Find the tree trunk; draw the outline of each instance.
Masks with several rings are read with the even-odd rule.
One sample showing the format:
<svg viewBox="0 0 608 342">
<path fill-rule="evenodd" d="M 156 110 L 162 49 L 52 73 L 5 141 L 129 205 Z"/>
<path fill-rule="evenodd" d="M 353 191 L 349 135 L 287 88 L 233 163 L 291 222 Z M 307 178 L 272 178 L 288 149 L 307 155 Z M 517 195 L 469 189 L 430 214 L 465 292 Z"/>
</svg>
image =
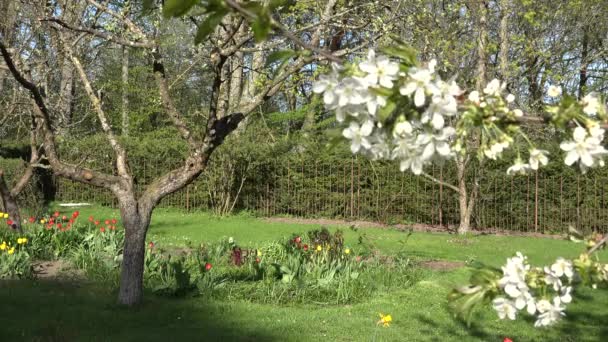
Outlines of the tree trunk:
<svg viewBox="0 0 608 342">
<path fill-rule="evenodd" d="M 119 294 L 118 298 L 119 304 L 130 306 L 140 303 L 143 296 L 143 280 L 145 249 L 145 240 L 150 221 L 152 209 L 144 209 L 137 201 L 131 199 L 120 201 L 121 216 L 125 230 L 125 241 L 124 245 Z"/>
<path fill-rule="evenodd" d="M 477 68 L 476 89 L 479 90 L 485 86 L 486 74 L 487 54 L 486 49 L 488 37 L 487 28 L 487 5 L 486 0 L 479 0 L 478 15 L 478 29 L 479 33 L 478 38 L 477 55 L 478 59 Z"/>
<path fill-rule="evenodd" d="M 3 170 L 0 170 L 0 197 L 2 198 L 2 202 L 4 210 L 4 212 L 8 213 L 9 217 L 8 219 L 12 221 L 11 228 L 16 230 L 22 233 L 21 224 L 21 219 L 19 211 L 19 207 L 15 198 L 11 193 L 4 179 L 4 175 Z"/>
<path fill-rule="evenodd" d="M 585 95 L 588 77 L 587 72 L 589 62 L 588 59 L 589 47 L 589 43 L 588 30 L 586 24 L 583 29 L 582 45 L 581 50 L 581 65 L 579 73 L 578 98 L 580 101 Z"/>
<path fill-rule="evenodd" d="M 501 9 L 500 32 L 499 34 L 500 38 L 500 44 L 499 63 L 500 75 L 504 82 L 508 83 L 509 75 L 508 57 L 509 49 L 509 40 L 508 19 L 510 11 L 510 0 L 501 0 L 500 3 Z"/>
<path fill-rule="evenodd" d="M 466 182 L 465 174 L 466 172 L 466 167 L 464 157 L 456 157 L 457 174 L 458 178 L 459 200 L 459 211 L 460 217 L 459 226 L 457 230 L 458 234 L 465 234 L 469 232 L 470 228 L 471 216 L 471 212 L 468 205 L 468 198 Z"/>
<path fill-rule="evenodd" d="M 129 66 L 129 52 L 128 47 L 124 46 L 122 48 L 122 68 L 121 72 L 122 76 L 122 106 L 121 110 L 122 114 L 122 136 L 128 136 L 129 124 L 129 108 L 128 90 L 129 74 L 128 70 Z"/>
</svg>

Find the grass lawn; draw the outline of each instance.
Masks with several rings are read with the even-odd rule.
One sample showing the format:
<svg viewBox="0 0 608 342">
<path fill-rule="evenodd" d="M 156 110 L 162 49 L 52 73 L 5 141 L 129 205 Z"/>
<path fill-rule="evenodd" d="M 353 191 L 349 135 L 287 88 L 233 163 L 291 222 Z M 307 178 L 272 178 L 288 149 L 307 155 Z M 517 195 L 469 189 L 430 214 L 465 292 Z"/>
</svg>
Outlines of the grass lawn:
<svg viewBox="0 0 608 342">
<path fill-rule="evenodd" d="M 582 290 L 575 295 L 575 302 L 567 307 L 568 319 L 549 329 L 534 329 L 530 320 L 500 321 L 490 307 L 483 310 L 470 328 L 451 316 L 446 307 L 446 297 L 452 286 L 466 282 L 469 272 L 467 267 L 449 271 L 423 270 L 419 281 L 412 286 L 377 295 L 354 305 L 268 305 L 241 301 L 213 300 L 203 297 L 169 299 L 148 294 L 143 305 L 134 311 L 116 307 L 114 289 L 90 283 L 10 281 L 0 283 L 0 341 L 232 341 L 466 341 L 502 341 L 505 336 L 517 341 L 600 341 L 608 339 L 608 295 L 605 290 Z M 447 234 L 413 233 L 405 243 L 407 234 L 401 231 L 362 228 L 355 232 L 344 227 L 346 242 L 356 253 L 358 236 L 364 233 L 381 252 L 388 255 L 401 251 L 416 259 L 467 261 L 475 260 L 497 266 L 518 250 L 528 255 L 532 263 L 549 263 L 559 256 L 577 256 L 583 246 L 564 241 L 550 239 L 497 236 L 476 236 L 463 239 Z M 213 241 L 225 236 L 232 236 L 242 245 L 254 247 L 260 243 L 304 232 L 317 226 L 267 222 L 261 219 L 240 216 L 218 219 L 201 213 L 187 214 L 176 211 L 158 210 L 153 217 L 149 239 L 161 246 L 182 246 L 189 241 L 194 244 L 204 241 Z M 81 209 L 81 216 L 109 217 L 117 213 L 105 208 Z M 393 324 L 388 328 L 376 328 L 379 312 L 392 314 Z M 605 251 L 600 257 L 605 261 L 608 255 Z"/>
</svg>

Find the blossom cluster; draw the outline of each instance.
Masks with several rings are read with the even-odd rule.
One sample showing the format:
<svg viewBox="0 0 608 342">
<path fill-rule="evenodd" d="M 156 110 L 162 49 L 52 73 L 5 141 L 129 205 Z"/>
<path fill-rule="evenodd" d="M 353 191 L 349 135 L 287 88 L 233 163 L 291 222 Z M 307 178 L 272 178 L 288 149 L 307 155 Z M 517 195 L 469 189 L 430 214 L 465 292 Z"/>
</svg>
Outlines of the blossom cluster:
<svg viewBox="0 0 608 342">
<path fill-rule="evenodd" d="M 335 112 L 338 122 L 347 122 L 342 135 L 349 140 L 352 153 L 360 153 L 375 159 L 387 159 L 399 161 L 401 171 L 410 170 L 415 174 L 422 174 L 425 166 L 435 162 L 441 162 L 467 151 L 469 142 L 474 140 L 479 157 L 495 160 L 518 139 L 528 144 L 528 157 L 524 159 L 520 155 L 519 150 L 512 166 L 507 169 L 508 174 L 526 173 L 530 170 L 537 170 L 549 162 L 548 151 L 537 148 L 519 127 L 524 115 L 522 109 L 514 108 L 515 96 L 506 92 L 506 84 L 496 79 L 490 81 L 481 91 L 472 91 L 466 97 L 460 86 L 453 80 L 443 81 L 436 72 L 437 62 L 432 60 L 423 66 L 412 65 L 402 59 L 379 55 L 370 49 L 366 59 L 349 67 L 333 66 L 331 72 L 321 76 L 313 86 L 313 92 L 323 94 L 323 102 L 328 110 Z M 560 146 L 565 153 L 564 161 L 568 166 L 578 163 L 583 172 L 592 167 L 605 165 L 602 159 L 607 152 L 601 144 L 604 137 L 604 130 L 600 128 L 598 118 L 604 117 L 606 111 L 599 97 L 593 93 L 576 102 L 565 96 L 562 103 L 546 108 L 554 116 L 549 124 L 568 123 L 557 128 L 571 129 L 572 139 L 563 141 Z M 551 97 L 562 97 L 561 87 L 550 86 L 547 93 Z M 572 116 L 572 107 L 577 114 Z"/>
<path fill-rule="evenodd" d="M 507 259 L 506 265 L 502 267 L 503 275 L 498 283 L 503 295 L 495 298 L 492 303 L 500 319 L 508 318 L 514 320 L 519 310 L 525 309 L 531 315 L 536 315 L 535 326 L 539 327 L 551 325 L 558 321 L 564 315 L 565 305 L 572 301 L 571 292 L 572 288 L 571 284 L 576 275 L 572 262 L 560 257 L 549 267 L 531 269 L 525 256 L 518 252 L 514 257 Z M 534 297 L 539 293 L 543 293 L 542 297 Z"/>
</svg>

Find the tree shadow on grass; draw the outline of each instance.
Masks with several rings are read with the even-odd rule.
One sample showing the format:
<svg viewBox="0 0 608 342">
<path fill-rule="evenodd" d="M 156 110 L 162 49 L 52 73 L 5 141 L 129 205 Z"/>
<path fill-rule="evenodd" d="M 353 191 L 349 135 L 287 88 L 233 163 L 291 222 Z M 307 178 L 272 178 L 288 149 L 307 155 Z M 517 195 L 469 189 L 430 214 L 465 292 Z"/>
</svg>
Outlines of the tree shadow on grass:
<svg viewBox="0 0 608 342">
<path fill-rule="evenodd" d="M 143 305 L 130 309 L 116 305 L 116 294 L 95 284 L 83 284 L 53 281 L 0 281 L 0 341 L 179 341 L 281 341 L 280 336 L 262 326 L 246 324 L 237 307 L 227 304 L 207 302 L 202 298 L 168 299 L 146 294 Z"/>
</svg>

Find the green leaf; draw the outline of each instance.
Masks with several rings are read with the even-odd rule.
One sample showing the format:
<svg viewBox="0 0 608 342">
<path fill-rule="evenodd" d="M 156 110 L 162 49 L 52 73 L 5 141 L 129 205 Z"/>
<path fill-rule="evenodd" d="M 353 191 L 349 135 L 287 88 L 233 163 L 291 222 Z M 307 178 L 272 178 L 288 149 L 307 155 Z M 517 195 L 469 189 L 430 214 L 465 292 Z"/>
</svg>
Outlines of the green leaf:
<svg viewBox="0 0 608 342">
<path fill-rule="evenodd" d="M 175 17 L 179 17 L 185 14 L 195 5 L 200 1 L 198 0 L 166 0 L 163 7 L 163 14 L 165 18 Z"/>
<path fill-rule="evenodd" d="M 276 62 L 281 62 L 281 65 L 282 64 L 290 58 L 293 57 L 297 56 L 297 52 L 293 50 L 289 49 L 284 50 L 276 51 L 275 51 L 270 54 L 267 59 L 266 62 L 265 66 L 267 67 Z"/>
<path fill-rule="evenodd" d="M 215 28 L 219 25 L 226 13 L 227 12 L 221 11 L 211 13 L 199 26 L 197 33 L 195 37 L 195 44 L 199 44 L 203 42 L 210 34 L 214 32 Z"/>
<path fill-rule="evenodd" d="M 270 19 L 268 13 L 262 12 L 258 16 L 252 24 L 252 28 L 256 42 L 261 42 L 265 40 L 270 32 L 271 28 Z"/>
<path fill-rule="evenodd" d="M 378 113 L 378 117 L 382 123 L 386 122 L 391 116 L 395 109 L 396 109 L 397 105 L 394 101 L 389 100 L 385 106 L 379 109 Z"/>
</svg>

